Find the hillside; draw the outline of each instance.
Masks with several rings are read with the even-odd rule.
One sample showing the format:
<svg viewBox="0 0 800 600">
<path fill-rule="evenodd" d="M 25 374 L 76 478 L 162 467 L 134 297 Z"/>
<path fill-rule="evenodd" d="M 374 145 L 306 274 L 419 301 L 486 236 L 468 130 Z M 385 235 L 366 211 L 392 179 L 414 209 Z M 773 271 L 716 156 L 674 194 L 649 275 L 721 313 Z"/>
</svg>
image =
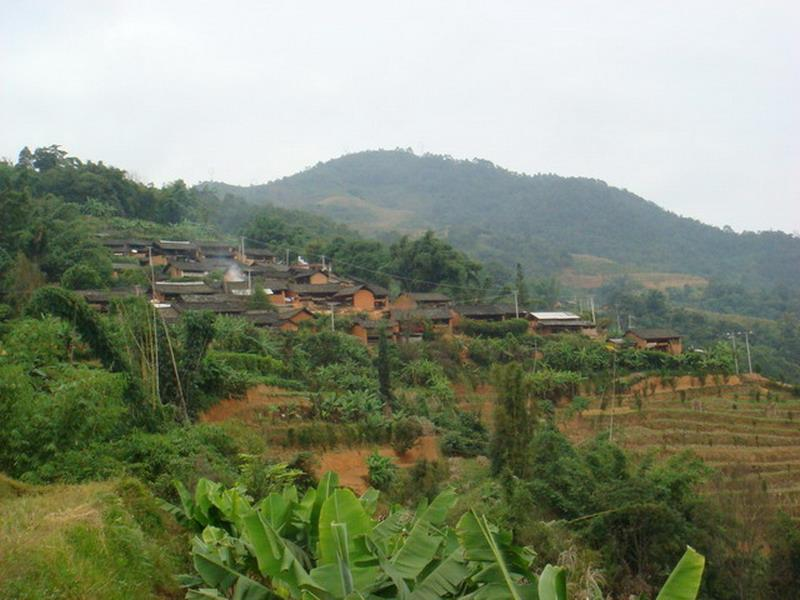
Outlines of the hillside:
<svg viewBox="0 0 800 600">
<path fill-rule="evenodd" d="M 511 172 L 484 160 L 462 160 L 397 150 L 360 152 L 318 164 L 302 172 L 264 185 L 240 187 L 214 182 L 200 184 L 220 195 L 230 193 L 257 203 L 271 203 L 278 206 L 309 209 L 373 234 L 389 231 L 411 234 L 430 227 L 446 235 L 451 243 L 481 260 L 507 266 L 521 261 L 530 274 L 552 274 L 573 264 L 572 253 L 609 259 L 640 271 L 662 271 L 747 281 L 751 283 L 795 285 L 800 276 L 800 240 L 782 232 L 737 233 L 675 215 L 630 192 L 610 186 L 600 180 L 544 174 L 528 175 Z"/>
<path fill-rule="evenodd" d="M 615 403 L 613 424 L 610 407 L 595 399 L 587 410 L 578 415 L 568 409 L 561 410 L 562 428 L 575 443 L 583 443 L 602 431 L 613 429 L 616 443 L 639 457 L 652 453 L 663 457 L 689 450 L 718 471 L 708 491 L 718 497 L 727 510 L 747 511 L 747 494 L 765 510 L 775 512 L 780 509 L 796 519 L 800 518 L 800 472 L 797 461 L 797 448 L 800 443 L 800 435 L 795 420 L 800 404 L 783 389 L 760 377 L 710 378 L 704 381 L 699 378 L 686 377 L 645 380 L 635 385 Z"/>
</svg>

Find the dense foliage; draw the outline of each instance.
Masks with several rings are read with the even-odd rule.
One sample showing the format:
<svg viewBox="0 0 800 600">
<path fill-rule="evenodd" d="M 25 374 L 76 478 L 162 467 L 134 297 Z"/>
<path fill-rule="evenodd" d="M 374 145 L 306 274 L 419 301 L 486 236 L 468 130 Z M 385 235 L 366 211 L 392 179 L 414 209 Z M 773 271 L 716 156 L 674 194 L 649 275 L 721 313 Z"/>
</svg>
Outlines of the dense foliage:
<svg viewBox="0 0 800 600">
<path fill-rule="evenodd" d="M 322 163 L 300 173 L 264 185 L 240 188 L 223 184 L 207 184 L 218 193 L 233 193 L 251 201 L 314 210 L 365 229 L 416 229 L 434 227 L 448 232 L 448 238 L 456 247 L 485 262 L 511 266 L 521 261 L 530 273 L 550 274 L 571 262 L 570 254 L 594 255 L 655 270 L 693 273 L 749 283 L 773 285 L 781 283 L 796 289 L 800 276 L 800 240 L 788 234 L 771 232 L 737 234 L 672 214 L 625 190 L 614 188 L 599 180 L 543 174 L 529 176 L 508 171 L 485 160 L 455 160 L 447 156 L 417 155 L 403 150 L 360 152 Z M 339 201 L 320 202 L 331 197 Z"/>
</svg>

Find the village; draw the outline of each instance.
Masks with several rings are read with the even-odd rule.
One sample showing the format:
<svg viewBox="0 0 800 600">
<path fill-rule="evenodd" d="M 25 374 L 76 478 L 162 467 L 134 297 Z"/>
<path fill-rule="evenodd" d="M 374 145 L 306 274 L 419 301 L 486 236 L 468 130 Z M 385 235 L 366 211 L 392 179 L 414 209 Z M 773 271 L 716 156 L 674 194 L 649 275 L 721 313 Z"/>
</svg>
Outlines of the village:
<svg viewBox="0 0 800 600">
<path fill-rule="evenodd" d="M 247 248 L 243 239 L 237 244 L 215 241 L 115 239 L 103 234 L 99 240 L 112 256 L 113 276 L 118 279 L 124 271 L 141 271 L 149 284 L 101 290 L 83 290 L 79 292 L 94 309 L 106 312 L 112 300 L 132 295 L 148 296 L 164 322 L 175 322 L 183 312 L 201 310 L 243 318 L 258 327 L 296 332 L 305 322 L 316 323 L 319 316 L 330 317 L 330 328 L 349 333 L 368 345 L 376 343 L 383 330 L 391 340 L 418 341 L 426 334 L 451 334 L 468 322 L 492 323 L 515 319 L 527 321 L 527 332 L 543 336 L 566 333 L 577 334 L 596 339 L 605 337 L 593 316 L 587 319 L 576 313 L 560 310 L 541 310 L 512 303 L 459 303 L 445 293 L 403 291 L 392 296 L 386 287 L 371 282 L 335 274 L 332 261 L 311 262 L 299 257 L 291 263 L 287 252 L 285 259 L 264 248 Z M 643 350 L 654 350 L 676 355 L 683 351 L 681 334 L 668 329 L 630 329 L 621 337 L 607 339 L 615 347 L 631 346 Z M 253 301 L 259 293 L 264 299 L 264 306 Z"/>
</svg>

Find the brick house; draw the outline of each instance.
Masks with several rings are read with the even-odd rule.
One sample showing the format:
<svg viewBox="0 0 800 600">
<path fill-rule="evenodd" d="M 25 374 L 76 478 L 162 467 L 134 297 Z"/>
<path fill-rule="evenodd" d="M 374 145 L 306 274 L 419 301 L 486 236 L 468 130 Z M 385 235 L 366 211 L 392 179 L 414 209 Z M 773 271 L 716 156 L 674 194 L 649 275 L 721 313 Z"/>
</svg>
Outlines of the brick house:
<svg viewBox="0 0 800 600">
<path fill-rule="evenodd" d="M 682 353 L 683 349 L 682 344 L 682 336 L 677 332 L 671 329 L 661 329 L 653 328 L 651 329 L 633 329 L 626 332 L 624 338 L 633 342 L 636 348 L 644 350 L 653 350 L 666 352 L 675 355 Z"/>
</svg>

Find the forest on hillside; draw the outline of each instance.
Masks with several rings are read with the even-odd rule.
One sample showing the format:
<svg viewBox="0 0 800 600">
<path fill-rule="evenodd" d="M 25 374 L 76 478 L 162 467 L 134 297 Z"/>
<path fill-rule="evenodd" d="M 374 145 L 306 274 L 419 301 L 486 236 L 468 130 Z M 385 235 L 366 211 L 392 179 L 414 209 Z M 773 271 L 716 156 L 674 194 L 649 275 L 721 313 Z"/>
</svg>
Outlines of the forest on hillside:
<svg viewBox="0 0 800 600">
<path fill-rule="evenodd" d="M 124 292 L 150 283 L 142 269 L 113 274 L 114 257 L 101 241 L 110 235 L 175 240 L 246 240 L 290 257 L 326 255 L 343 272 L 401 290 L 445 292 L 459 300 L 508 301 L 513 290 L 523 306 L 549 309 L 566 300 L 553 277 L 532 278 L 516 264 L 512 281 L 493 280 L 494 272 L 432 232 L 385 242 L 366 238 L 322 216 L 210 194 L 179 181 L 158 187 L 136 183 L 121 169 L 73 157 L 57 146 L 22 151 L 17 162 L 0 163 L 0 436 L 0 596 L 5 598 L 216 599 L 485 598 L 715 600 L 790 598 L 800 587 L 800 497 L 797 486 L 795 415 L 800 414 L 799 375 L 800 325 L 791 317 L 752 323 L 755 375 L 744 375 L 724 332 L 737 325 L 718 314 L 693 312 L 671 295 L 618 279 L 604 289 L 597 325 L 611 333 L 618 317 L 636 316 L 644 326 L 679 327 L 686 337 L 685 351 L 674 354 L 573 334 L 539 335 L 518 317 L 490 323 L 465 319 L 447 332 L 423 321 L 419 340 L 393 334 L 385 322 L 371 345 L 345 332 L 354 315 L 314 315 L 294 331 L 261 327 L 236 315 L 189 309 L 168 322 L 148 297 Z M 84 291 L 120 291 L 102 312 L 85 301 Z M 737 292 L 721 287 L 715 297 L 721 304 Z M 780 297 L 769 310 L 784 314 Z M 255 292 L 251 304 L 265 308 Z M 216 284 L 212 272 L 201 283 Z"/>
<path fill-rule="evenodd" d="M 650 270 L 690 273 L 744 284 L 749 287 L 785 285 L 796 291 L 800 277 L 800 238 L 781 232 L 737 233 L 675 215 L 628 191 L 615 188 L 599 180 L 546 174 L 528 175 L 511 172 L 485 160 L 456 160 L 446 156 L 419 155 L 403 150 L 360 152 L 317 164 L 297 174 L 262 185 L 239 187 L 211 181 L 198 187 L 223 194 L 229 193 L 258 204 L 269 203 L 280 207 L 305 208 L 368 231 L 418 231 L 433 227 L 455 246 L 481 261 L 503 268 L 521 261 L 530 274 L 552 275 L 570 263 L 570 254 L 589 254 Z M 331 198 L 355 199 L 359 202 L 324 201 Z"/>
</svg>

